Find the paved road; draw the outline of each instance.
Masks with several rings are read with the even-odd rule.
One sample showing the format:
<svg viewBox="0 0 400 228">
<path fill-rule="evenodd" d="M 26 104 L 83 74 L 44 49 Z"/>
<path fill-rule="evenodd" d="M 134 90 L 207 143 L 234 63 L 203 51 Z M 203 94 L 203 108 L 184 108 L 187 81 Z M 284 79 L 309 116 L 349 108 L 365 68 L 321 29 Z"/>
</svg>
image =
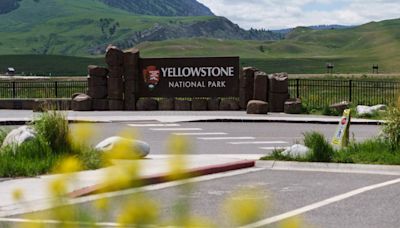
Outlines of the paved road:
<svg viewBox="0 0 400 228">
<path fill-rule="evenodd" d="M 156 201 L 160 206 L 162 218 L 167 219 L 173 217 L 179 202 L 185 201 L 190 202 L 191 211 L 194 215 L 204 217 L 221 227 L 232 227 L 226 214 L 220 209 L 224 202 L 236 189 L 247 188 L 257 188 L 262 192 L 256 198 L 258 203 L 267 205 L 268 209 L 262 214 L 260 227 L 276 227 L 281 220 L 277 218 L 277 222 L 268 223 L 267 219 L 275 218 L 297 212 L 302 219 L 305 227 L 322 227 L 326 228 L 349 227 L 363 228 L 374 227 L 398 227 L 400 220 L 397 213 L 400 208 L 398 201 L 398 193 L 400 189 L 399 176 L 322 172 L 280 171 L 255 168 L 227 174 L 227 176 L 216 175 L 216 180 L 211 177 L 196 178 L 197 182 L 191 183 L 191 190 L 187 191 L 182 190 L 182 185 L 166 184 L 144 188 L 145 195 Z M 110 197 L 112 212 L 109 218 L 94 213 L 98 222 L 115 222 L 119 212 L 120 202 L 126 202 L 134 196 L 133 191 L 117 194 Z M 79 204 L 83 211 L 87 212 L 91 210 L 92 201 Z M 49 214 L 45 212 L 35 215 L 43 219 L 55 219 Z M 387 181 L 396 180 L 395 184 L 387 185 Z M 377 188 L 377 184 L 383 185 Z"/>
<path fill-rule="evenodd" d="M 151 154 L 167 154 L 168 152 L 166 145 L 170 136 L 175 134 L 187 136 L 192 144 L 192 149 L 191 153 L 198 154 L 266 154 L 276 148 L 286 147 L 302 141 L 303 133 L 311 131 L 317 131 L 322 133 L 329 139 L 334 135 L 337 125 L 329 124 L 309 124 L 287 123 L 190 123 L 168 124 L 162 124 L 155 122 L 137 122 L 133 123 L 122 123 L 90 124 L 95 135 L 90 141 L 93 145 L 107 137 L 116 135 L 125 130 L 130 130 L 138 132 L 139 138 L 151 144 Z M 351 134 L 358 141 L 377 136 L 380 130 L 379 126 L 371 125 L 355 125 L 351 127 Z M 72 127 L 76 127 L 75 123 Z"/>
</svg>

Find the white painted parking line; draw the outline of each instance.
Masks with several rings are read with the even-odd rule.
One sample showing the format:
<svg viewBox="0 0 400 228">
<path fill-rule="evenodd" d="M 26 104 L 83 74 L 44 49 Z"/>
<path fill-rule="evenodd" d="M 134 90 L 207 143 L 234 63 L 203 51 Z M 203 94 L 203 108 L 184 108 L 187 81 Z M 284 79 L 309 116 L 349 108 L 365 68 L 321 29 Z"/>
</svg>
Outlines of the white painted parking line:
<svg viewBox="0 0 400 228">
<path fill-rule="evenodd" d="M 259 147 L 259 149 L 266 150 L 282 150 L 280 149 L 284 150 L 290 147 L 281 147 L 277 146 L 279 147 Z"/>
<path fill-rule="evenodd" d="M 211 140 L 209 141 L 216 140 L 253 140 L 256 138 L 252 137 L 198 137 L 198 139 L 203 140 Z"/>
<path fill-rule="evenodd" d="M 178 127 L 181 125 L 177 124 L 128 124 L 128 126 L 135 127 Z"/>
<path fill-rule="evenodd" d="M 219 132 L 196 132 L 194 133 L 173 133 L 174 135 L 185 136 L 202 136 L 219 135 L 226 135 L 229 133 Z"/>
<path fill-rule="evenodd" d="M 200 131 L 204 129 L 200 128 L 150 128 L 150 130 L 155 131 Z"/>
<path fill-rule="evenodd" d="M 228 142 L 229 144 L 236 145 L 249 145 L 256 144 L 254 145 L 261 144 L 288 144 L 288 142 L 282 141 L 248 141 L 246 142 Z"/>
<path fill-rule="evenodd" d="M 245 228 L 264 227 L 289 218 L 294 217 L 319 208 L 341 201 L 363 193 L 388 186 L 400 183 L 400 178 L 389 181 L 373 185 L 368 186 L 361 188 L 339 195 L 329 198 L 319 202 L 302 207 L 288 212 L 259 221 L 242 227 L 240 228 Z"/>
</svg>

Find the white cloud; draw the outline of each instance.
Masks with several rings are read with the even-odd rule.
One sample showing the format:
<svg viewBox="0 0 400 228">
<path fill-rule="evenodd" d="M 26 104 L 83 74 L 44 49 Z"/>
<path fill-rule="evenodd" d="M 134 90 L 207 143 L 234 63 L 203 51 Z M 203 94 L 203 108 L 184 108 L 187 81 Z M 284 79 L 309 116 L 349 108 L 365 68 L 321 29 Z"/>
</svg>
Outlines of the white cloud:
<svg viewBox="0 0 400 228">
<path fill-rule="evenodd" d="M 373 21 L 378 21 L 387 19 L 400 18 L 400 0 L 246 0 L 197 0 L 210 8 L 216 15 L 225 16 L 242 27 L 248 29 L 252 27 L 257 28 L 275 29 L 314 25 L 329 24 L 357 25 Z"/>
</svg>

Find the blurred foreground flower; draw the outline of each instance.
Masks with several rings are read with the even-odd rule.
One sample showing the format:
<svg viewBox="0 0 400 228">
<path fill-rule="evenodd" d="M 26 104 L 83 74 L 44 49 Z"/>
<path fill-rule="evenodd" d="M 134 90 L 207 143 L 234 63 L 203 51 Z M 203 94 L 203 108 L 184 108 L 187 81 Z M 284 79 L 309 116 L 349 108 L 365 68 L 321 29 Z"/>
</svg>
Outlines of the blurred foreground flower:
<svg viewBox="0 0 400 228">
<path fill-rule="evenodd" d="M 169 164 L 169 180 L 178 180 L 186 178 L 190 177 L 186 175 L 188 168 L 188 162 L 189 162 L 186 155 L 190 152 L 190 144 L 187 138 L 180 136 L 172 136 L 168 141 L 168 146 L 169 152 L 171 156 L 170 156 L 168 164 Z"/>
<path fill-rule="evenodd" d="M 224 210 L 235 225 L 241 226 L 249 224 L 257 221 L 263 216 L 267 209 L 267 202 L 265 202 L 265 192 L 258 189 L 242 189 L 235 192 L 225 201 L 224 205 Z"/>
<path fill-rule="evenodd" d="M 154 201 L 141 194 L 138 194 L 133 197 L 126 203 L 121 207 L 121 211 L 117 219 L 118 223 L 124 226 L 129 226 L 140 227 L 150 225 L 155 225 L 159 220 L 159 205 Z"/>
</svg>

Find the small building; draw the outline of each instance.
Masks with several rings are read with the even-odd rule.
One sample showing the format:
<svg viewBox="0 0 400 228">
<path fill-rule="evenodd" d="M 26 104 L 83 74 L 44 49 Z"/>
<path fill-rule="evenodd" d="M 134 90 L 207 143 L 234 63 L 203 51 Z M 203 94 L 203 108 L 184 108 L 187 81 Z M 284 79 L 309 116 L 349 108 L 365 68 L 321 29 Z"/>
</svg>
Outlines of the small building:
<svg viewBox="0 0 400 228">
<path fill-rule="evenodd" d="M 10 76 L 14 76 L 16 71 L 15 72 L 15 68 L 11 67 L 8 67 L 6 73 L 6 75 Z"/>
</svg>

